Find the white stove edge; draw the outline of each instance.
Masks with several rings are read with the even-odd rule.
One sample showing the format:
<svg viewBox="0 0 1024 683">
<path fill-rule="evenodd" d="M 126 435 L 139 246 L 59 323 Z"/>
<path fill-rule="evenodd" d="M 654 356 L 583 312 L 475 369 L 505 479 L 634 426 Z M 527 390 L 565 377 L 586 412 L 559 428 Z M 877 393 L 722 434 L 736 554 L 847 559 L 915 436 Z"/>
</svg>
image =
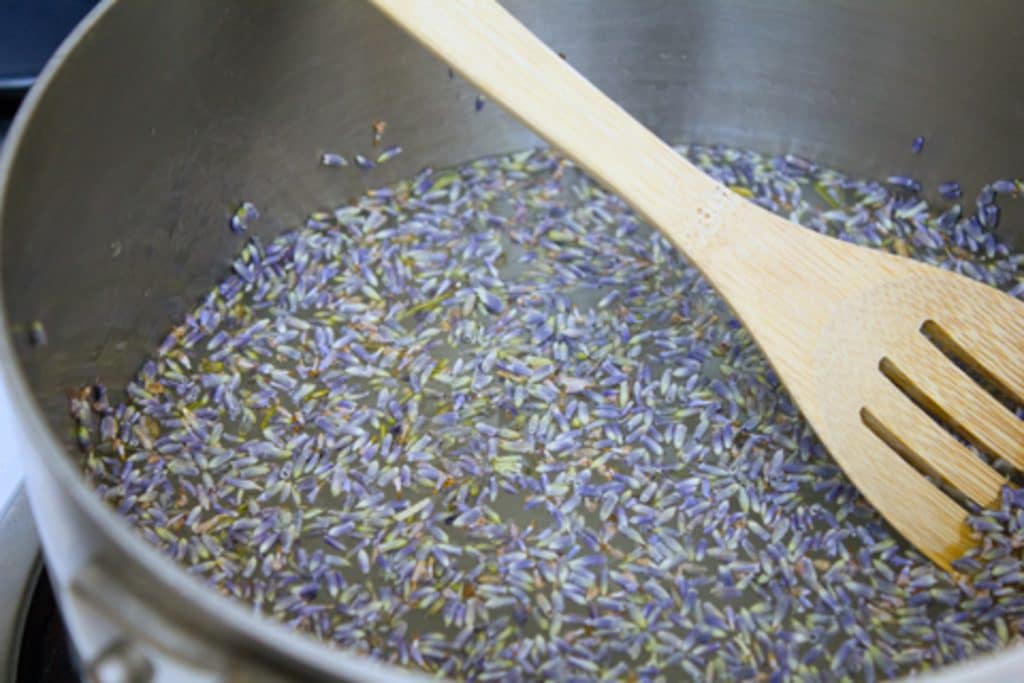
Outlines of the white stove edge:
<svg viewBox="0 0 1024 683">
<path fill-rule="evenodd" d="M 4 510 L 13 499 L 16 493 L 22 484 L 23 470 L 20 460 L 17 456 L 17 449 L 11 447 L 10 439 L 4 438 L 0 452 L 0 510 Z M 11 431 L 11 423 L 14 419 L 4 405 L 0 412 L 0 435 L 8 435 Z"/>
<path fill-rule="evenodd" d="M 23 485 L 23 470 L 17 447 L 11 438 L 14 416 L 0 400 L 0 674 L 13 680 L 26 605 L 26 596 L 37 574 L 39 559 L 39 543 Z"/>
<path fill-rule="evenodd" d="M 5 488 L 6 498 L 0 508 L 0 680 L 8 681 L 14 679 L 21 636 L 27 605 L 27 598 L 38 574 L 40 562 L 39 544 L 24 488 L 20 486 Z"/>
</svg>

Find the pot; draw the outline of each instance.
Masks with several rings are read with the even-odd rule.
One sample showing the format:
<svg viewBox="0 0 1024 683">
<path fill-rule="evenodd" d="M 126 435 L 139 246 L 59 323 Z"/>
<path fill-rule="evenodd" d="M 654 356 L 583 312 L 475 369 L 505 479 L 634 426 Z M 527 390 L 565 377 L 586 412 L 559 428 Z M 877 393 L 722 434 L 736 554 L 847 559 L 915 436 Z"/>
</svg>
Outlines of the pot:
<svg viewBox="0 0 1024 683">
<path fill-rule="evenodd" d="M 84 484 L 67 414 L 66 391 L 95 376 L 111 387 L 124 386 L 143 357 L 221 276 L 240 245 L 226 225 L 239 201 L 257 200 L 264 216 L 251 230 L 266 240 L 302 219 L 311 207 L 335 205 L 364 190 L 410 176 L 424 165 L 438 167 L 538 144 L 537 139 L 493 104 L 476 113 L 473 90 L 370 7 L 351 0 L 131 0 L 106 0 L 89 15 L 54 57 L 22 109 L 0 162 L 0 277 L 3 306 L 3 397 L 19 421 L 7 444 L 24 454 L 33 509 L 70 628 L 90 676 L 125 675 L 119 680 L 414 680 L 415 675 L 323 646 L 214 593 L 146 543 Z M 1019 57 L 1024 10 L 1009 2 L 974 7 L 952 1 L 871 3 L 792 0 L 784 3 L 632 0 L 577 1 L 507 0 L 506 5 L 553 48 L 664 139 L 673 142 L 716 142 L 774 153 L 791 152 L 864 177 L 910 172 L 931 187 L 956 176 L 969 196 L 984 181 L 1021 172 L 1024 112 L 1012 86 L 1024 81 L 1024 62 Z M 389 140 L 402 143 L 404 155 L 368 174 L 327 174 L 315 163 L 320 152 L 365 147 L 374 120 L 386 119 Z M 958 680 L 1024 669 L 1024 650 L 949 671 Z M 1009 215 L 1003 223 L 1011 245 L 1024 248 L 1024 225 Z M 25 330 L 36 319 L 47 329 L 48 345 L 32 348 Z M 909 142 L 926 135 L 927 154 L 912 156 Z"/>
</svg>

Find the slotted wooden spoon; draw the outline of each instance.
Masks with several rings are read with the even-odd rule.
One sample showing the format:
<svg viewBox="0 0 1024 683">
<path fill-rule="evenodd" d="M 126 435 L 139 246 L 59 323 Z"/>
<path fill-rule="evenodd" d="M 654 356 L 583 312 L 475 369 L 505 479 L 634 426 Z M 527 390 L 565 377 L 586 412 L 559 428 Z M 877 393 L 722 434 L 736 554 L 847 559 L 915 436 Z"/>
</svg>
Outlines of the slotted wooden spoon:
<svg viewBox="0 0 1024 683">
<path fill-rule="evenodd" d="M 492 0 L 370 0 L 376 6 L 466 78 L 629 203 L 698 266 L 743 321 L 834 458 L 864 495 L 899 532 L 944 569 L 970 546 L 964 508 L 920 473 L 932 474 L 983 506 L 997 503 L 1004 479 L 934 419 L 941 419 L 979 447 L 1020 467 L 1024 466 L 1024 422 L 946 356 L 951 354 L 1015 399 L 1024 403 L 1024 304 L 992 288 L 936 268 L 835 240 L 794 224 L 743 199 L 695 168 L 598 90 Z"/>
</svg>

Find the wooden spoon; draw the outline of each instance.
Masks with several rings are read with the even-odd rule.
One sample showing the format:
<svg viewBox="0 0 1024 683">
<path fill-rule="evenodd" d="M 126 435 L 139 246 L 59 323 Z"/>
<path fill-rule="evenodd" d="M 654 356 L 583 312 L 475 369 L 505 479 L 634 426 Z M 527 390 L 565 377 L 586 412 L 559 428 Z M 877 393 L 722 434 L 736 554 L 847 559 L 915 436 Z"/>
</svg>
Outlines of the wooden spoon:
<svg viewBox="0 0 1024 683">
<path fill-rule="evenodd" d="M 378 8 L 518 118 L 630 204 L 696 264 L 743 321 L 834 458 L 861 492 L 902 535 L 945 569 L 971 545 L 964 507 L 921 474 L 929 473 L 984 507 L 997 503 L 1005 479 L 944 428 L 935 417 L 990 454 L 1024 467 L 1024 422 L 946 356 L 950 354 L 1018 401 L 1024 403 L 1024 304 L 988 286 L 924 264 L 842 242 L 801 227 L 748 202 L 699 171 L 608 98 L 492 0 L 370 0 Z"/>
</svg>

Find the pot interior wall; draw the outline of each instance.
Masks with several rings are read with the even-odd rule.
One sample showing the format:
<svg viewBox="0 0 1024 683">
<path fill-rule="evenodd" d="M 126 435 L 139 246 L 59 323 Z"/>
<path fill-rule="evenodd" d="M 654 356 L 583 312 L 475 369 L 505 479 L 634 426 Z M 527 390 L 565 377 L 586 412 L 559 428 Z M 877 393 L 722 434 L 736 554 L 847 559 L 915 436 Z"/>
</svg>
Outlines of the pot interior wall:
<svg viewBox="0 0 1024 683">
<path fill-rule="evenodd" d="M 252 200 L 264 214 L 251 231 L 269 239 L 317 207 L 334 207 L 364 190 L 410 175 L 424 165 L 441 167 L 484 155 L 538 144 L 536 138 L 491 103 L 476 113 L 473 90 L 363 3 L 350 0 L 177 0 L 134 0 L 115 4 L 66 59 L 44 92 L 15 152 L 1 217 L 3 303 L 34 398 L 54 430 L 69 442 L 65 391 L 95 377 L 111 387 L 124 386 L 144 356 L 220 276 L 245 240 L 228 231 L 228 217 L 240 201 Z M 984 12 L 953 1 L 872 3 L 795 0 L 786 3 L 631 0 L 574 1 L 510 0 L 505 4 L 554 48 L 666 140 L 721 143 L 800 154 L 857 174 L 913 173 L 932 186 L 955 176 L 972 192 L 981 181 L 1020 172 L 1024 138 L 1014 134 L 1024 119 L 1024 100 L 1011 85 L 1024 82 L 1024 60 L 1019 59 L 1024 10 L 1011 3 L 986 3 Z M 320 152 L 369 153 L 372 121 L 386 119 L 385 144 L 402 144 L 405 154 L 374 172 L 323 168 L 317 163 Z M 43 348 L 28 348 L 23 330 L 33 319 L 44 322 L 50 342 Z M 1024 245 L 1022 224 L 1011 211 L 1005 220 L 1008 238 Z M 919 133 L 929 137 L 924 154 L 912 156 L 909 141 Z"/>
</svg>

